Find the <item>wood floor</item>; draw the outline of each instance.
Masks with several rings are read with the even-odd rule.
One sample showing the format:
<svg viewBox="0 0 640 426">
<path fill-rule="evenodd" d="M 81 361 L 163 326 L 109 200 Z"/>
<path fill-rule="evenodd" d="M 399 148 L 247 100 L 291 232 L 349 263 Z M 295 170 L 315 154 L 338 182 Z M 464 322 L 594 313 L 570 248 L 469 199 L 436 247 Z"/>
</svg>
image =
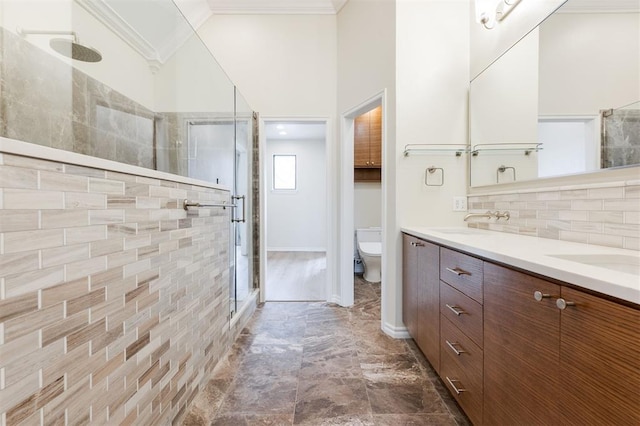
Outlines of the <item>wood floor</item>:
<svg viewBox="0 0 640 426">
<path fill-rule="evenodd" d="M 267 276 L 265 292 L 266 301 L 313 301 L 326 300 L 326 252 L 267 252 Z"/>
</svg>

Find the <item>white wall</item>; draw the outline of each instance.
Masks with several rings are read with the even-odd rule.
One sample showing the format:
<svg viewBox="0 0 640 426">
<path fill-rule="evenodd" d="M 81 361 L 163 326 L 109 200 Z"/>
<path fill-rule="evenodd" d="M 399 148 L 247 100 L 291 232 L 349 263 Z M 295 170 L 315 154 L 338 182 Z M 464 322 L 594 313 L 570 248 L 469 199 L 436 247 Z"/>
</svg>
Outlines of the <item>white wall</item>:
<svg viewBox="0 0 640 426">
<path fill-rule="evenodd" d="M 213 15 L 197 32 L 242 93 L 251 107 L 263 116 L 297 117 L 301 116 L 324 117 L 334 117 L 336 101 L 335 69 L 336 65 L 336 18 L 332 15 Z"/>
<path fill-rule="evenodd" d="M 286 141 L 276 140 L 267 140 L 267 155 L 264 161 L 267 172 L 267 210 L 266 214 L 267 222 L 267 249 L 277 251 L 326 251 L 327 235 L 326 210 L 326 195 L 325 140 Z M 297 189 L 293 191 L 273 191 L 273 154 L 292 154 L 297 156 Z"/>
<path fill-rule="evenodd" d="M 556 14 L 543 23 L 540 28 L 540 115 L 598 115 L 600 110 L 621 107 L 640 100 L 640 13 L 563 13 Z"/>
<path fill-rule="evenodd" d="M 382 223 L 382 187 L 380 182 L 355 182 L 354 187 L 354 228 L 381 227 Z"/>
<path fill-rule="evenodd" d="M 396 220 L 396 163 L 395 159 L 396 99 L 396 78 L 395 74 L 396 50 L 396 2 L 392 0 L 349 0 L 338 14 L 338 64 L 337 68 L 338 88 L 338 113 L 342 114 L 359 106 L 386 90 L 386 102 L 383 106 L 382 138 L 383 142 L 383 208 L 381 217 L 383 230 L 382 287 L 382 325 L 390 324 L 390 328 L 403 326 L 395 322 L 397 291 L 399 283 L 396 278 L 398 265 L 398 226 Z M 354 230 L 353 218 L 345 217 L 340 224 L 339 235 L 352 237 Z M 342 271 L 352 270 L 353 264 L 346 247 L 341 247 L 345 253 L 340 266 Z M 340 193 L 348 194 L 346 188 L 353 183 L 344 181 Z M 340 209 L 351 209 L 350 205 L 341 205 Z M 340 164 L 343 160 L 342 155 L 336 160 Z M 340 282 L 344 277 L 336 277 L 336 282 Z"/>
<path fill-rule="evenodd" d="M 162 66 L 154 77 L 155 111 L 190 112 L 212 112 L 225 113 L 232 118 L 234 107 L 234 85 L 199 38 L 193 34 Z"/>
<path fill-rule="evenodd" d="M 469 80 L 469 2 L 465 0 L 415 1 L 398 1 L 397 16 L 397 126 L 395 154 L 397 166 L 396 183 L 397 216 L 395 246 L 398 266 L 388 280 L 395 285 L 394 315 L 389 315 L 387 321 L 396 327 L 401 324 L 401 251 L 400 226 L 422 225 L 427 226 L 462 225 L 463 213 L 452 213 L 452 196 L 466 196 L 467 178 L 467 167 L 466 158 L 452 155 L 403 156 L 404 145 L 412 143 L 467 144 L 467 104 Z M 445 185 L 440 187 L 428 187 L 424 185 L 424 169 L 431 166 L 444 168 Z"/>
</svg>

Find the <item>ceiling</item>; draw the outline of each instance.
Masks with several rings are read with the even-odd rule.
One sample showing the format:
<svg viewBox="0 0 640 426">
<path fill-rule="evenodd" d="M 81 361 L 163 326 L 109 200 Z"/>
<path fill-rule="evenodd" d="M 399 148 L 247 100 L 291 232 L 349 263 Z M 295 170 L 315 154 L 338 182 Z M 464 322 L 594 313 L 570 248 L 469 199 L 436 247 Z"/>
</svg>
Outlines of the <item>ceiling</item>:
<svg viewBox="0 0 640 426">
<path fill-rule="evenodd" d="M 267 141 L 272 140 L 293 140 L 297 141 L 310 140 L 324 140 L 326 137 L 326 124 L 311 121 L 307 122 L 299 122 L 301 121 L 291 122 L 284 121 L 278 122 L 270 122 L 265 122 L 265 136 Z M 283 132 L 287 134 L 280 134 Z"/>
</svg>

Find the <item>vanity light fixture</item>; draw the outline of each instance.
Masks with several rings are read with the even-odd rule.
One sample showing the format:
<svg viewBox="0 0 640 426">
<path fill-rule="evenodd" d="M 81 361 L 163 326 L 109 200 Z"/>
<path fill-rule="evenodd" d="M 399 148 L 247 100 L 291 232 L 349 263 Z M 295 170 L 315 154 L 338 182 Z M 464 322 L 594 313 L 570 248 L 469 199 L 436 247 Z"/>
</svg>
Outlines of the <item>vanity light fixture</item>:
<svg viewBox="0 0 640 426">
<path fill-rule="evenodd" d="M 523 0 L 502 0 L 499 4 L 496 10 L 496 17 L 498 21 L 501 21 L 507 17 L 511 11 Z"/>
<path fill-rule="evenodd" d="M 490 29 L 494 28 L 496 23 L 505 19 L 511 12 L 522 0 L 499 0 L 496 4 L 496 0 L 475 0 L 476 18 L 477 22 L 483 25 L 486 29 Z"/>
</svg>

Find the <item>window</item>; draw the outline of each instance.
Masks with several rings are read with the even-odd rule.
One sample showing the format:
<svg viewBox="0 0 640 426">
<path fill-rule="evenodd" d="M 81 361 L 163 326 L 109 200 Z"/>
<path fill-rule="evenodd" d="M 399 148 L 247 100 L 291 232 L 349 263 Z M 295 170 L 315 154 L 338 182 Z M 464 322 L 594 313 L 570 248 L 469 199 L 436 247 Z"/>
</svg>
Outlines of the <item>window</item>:
<svg viewBox="0 0 640 426">
<path fill-rule="evenodd" d="M 273 190 L 296 190 L 296 155 L 281 155 L 275 154 L 273 157 Z"/>
</svg>

